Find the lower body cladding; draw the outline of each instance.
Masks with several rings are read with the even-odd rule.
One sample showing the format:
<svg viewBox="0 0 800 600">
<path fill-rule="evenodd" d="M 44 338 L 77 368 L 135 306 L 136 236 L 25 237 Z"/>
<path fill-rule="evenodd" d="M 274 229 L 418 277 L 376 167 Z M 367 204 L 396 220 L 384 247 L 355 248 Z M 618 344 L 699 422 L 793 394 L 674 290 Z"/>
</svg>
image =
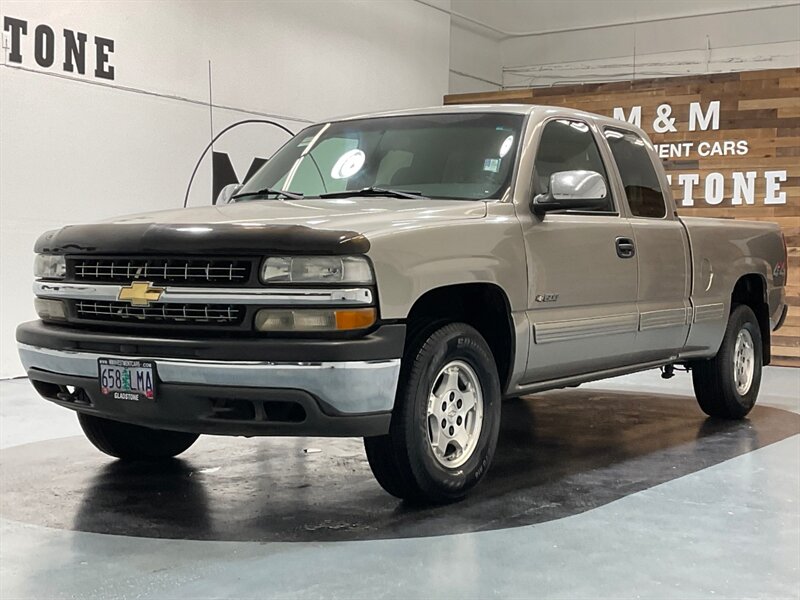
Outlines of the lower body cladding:
<svg viewBox="0 0 800 600">
<path fill-rule="evenodd" d="M 373 436 L 387 434 L 398 381 L 405 329 L 402 325 L 385 326 L 362 338 L 347 340 L 241 340 L 174 340 L 92 332 L 31 322 L 21 325 L 16 332 L 20 356 L 30 380 L 41 396 L 65 407 L 94 416 L 159 429 L 208 434 L 247 435 Z M 126 400 L 101 391 L 99 368 L 101 358 L 146 361 L 154 365 L 155 386 L 154 399 Z"/>
</svg>

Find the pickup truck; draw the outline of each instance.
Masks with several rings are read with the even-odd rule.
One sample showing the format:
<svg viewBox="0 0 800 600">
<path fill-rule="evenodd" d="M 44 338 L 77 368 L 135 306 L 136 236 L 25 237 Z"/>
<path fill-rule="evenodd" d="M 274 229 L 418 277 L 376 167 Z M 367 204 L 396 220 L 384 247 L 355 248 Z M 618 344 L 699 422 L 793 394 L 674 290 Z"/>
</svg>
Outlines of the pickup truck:
<svg viewBox="0 0 800 600">
<path fill-rule="evenodd" d="M 670 377 L 676 365 L 690 370 L 699 407 L 713 418 L 743 419 L 756 402 L 763 366 L 770 362 L 770 335 L 785 319 L 786 247 L 778 226 L 767 223 L 678 217 L 665 174 L 647 134 L 629 123 L 574 110 L 539 106 L 487 105 L 422 109 L 352 117 L 311 125 L 289 140 L 244 185 L 225 188 L 212 206 L 151 212 L 46 232 L 35 242 L 35 308 L 41 320 L 20 324 L 15 335 L 29 380 L 42 397 L 75 411 L 86 436 L 102 452 L 126 460 L 165 460 L 186 451 L 200 435 L 363 436 L 367 459 L 379 484 L 390 494 L 409 501 L 443 503 L 463 498 L 486 474 L 496 448 L 502 399 L 653 368 Z"/>
</svg>

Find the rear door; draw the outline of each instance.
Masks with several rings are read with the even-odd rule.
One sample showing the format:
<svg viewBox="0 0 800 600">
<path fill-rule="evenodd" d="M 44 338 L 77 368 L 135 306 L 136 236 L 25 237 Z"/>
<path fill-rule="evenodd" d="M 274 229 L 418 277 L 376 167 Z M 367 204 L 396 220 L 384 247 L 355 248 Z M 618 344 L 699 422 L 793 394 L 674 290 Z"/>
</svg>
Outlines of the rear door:
<svg viewBox="0 0 800 600">
<path fill-rule="evenodd" d="M 690 321 L 689 287 L 690 283 L 690 252 L 685 228 L 675 215 L 667 196 L 668 187 L 663 179 L 663 171 L 656 168 L 655 155 L 648 141 L 635 132 L 624 128 L 604 127 L 603 132 L 611 151 L 629 209 L 635 249 L 638 259 L 638 291 L 639 331 L 636 339 L 635 348 L 641 362 L 671 357 L 686 343 Z"/>
<path fill-rule="evenodd" d="M 559 116 L 539 124 L 538 146 L 531 171 L 531 197 L 548 189 L 550 175 L 558 171 L 587 170 L 598 172 L 606 179 L 609 190 L 608 203 L 604 210 L 552 212 L 542 218 L 531 214 L 528 197 L 516 207 L 526 248 L 528 277 L 528 319 L 532 326 L 532 342 L 524 384 L 532 383 L 621 366 L 630 362 L 638 324 L 637 301 L 637 259 L 619 251 L 620 243 L 633 243 L 633 233 L 630 223 L 619 211 L 619 200 L 611 192 L 607 164 L 601 153 L 602 134 L 592 122 Z"/>
</svg>

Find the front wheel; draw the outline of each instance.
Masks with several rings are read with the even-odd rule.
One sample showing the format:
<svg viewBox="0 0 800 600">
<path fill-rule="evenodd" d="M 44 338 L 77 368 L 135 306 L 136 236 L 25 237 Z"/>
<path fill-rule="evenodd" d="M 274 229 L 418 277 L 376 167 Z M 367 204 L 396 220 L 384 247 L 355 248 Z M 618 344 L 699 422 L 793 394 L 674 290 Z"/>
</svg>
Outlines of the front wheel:
<svg viewBox="0 0 800 600">
<path fill-rule="evenodd" d="M 79 422 L 85 435 L 96 448 L 111 456 L 126 460 L 155 460 L 171 458 L 180 454 L 189 448 L 198 438 L 199 434 L 154 429 L 110 420 L 78 412 Z"/>
<path fill-rule="evenodd" d="M 455 501 L 465 496 L 486 474 L 494 453 L 499 432 L 501 395 L 496 365 L 490 349 L 483 337 L 470 325 L 455 323 L 433 329 L 423 330 L 409 344 L 405 354 L 389 435 L 365 438 L 366 454 L 373 473 L 382 487 L 392 495 L 406 500 L 441 503 Z"/>
<path fill-rule="evenodd" d="M 723 340 L 717 355 L 709 360 L 692 363 L 692 375 L 695 394 L 701 409 L 709 416 L 728 419 L 741 419 L 749 413 L 755 404 L 761 382 L 763 353 L 760 329 L 755 314 L 747 305 L 739 305 L 732 310 Z"/>
</svg>

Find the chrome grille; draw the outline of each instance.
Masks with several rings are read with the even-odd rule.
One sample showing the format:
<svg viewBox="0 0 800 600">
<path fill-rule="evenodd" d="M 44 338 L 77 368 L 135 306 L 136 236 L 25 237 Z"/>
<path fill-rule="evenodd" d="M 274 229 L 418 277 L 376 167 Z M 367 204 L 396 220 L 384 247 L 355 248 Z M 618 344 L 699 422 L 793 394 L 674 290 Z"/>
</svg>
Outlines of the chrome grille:
<svg viewBox="0 0 800 600">
<path fill-rule="evenodd" d="M 76 280 L 98 282 L 128 282 L 138 280 L 145 280 L 157 283 L 193 283 L 197 284 L 244 283 L 249 280 L 251 264 L 248 260 L 231 259 L 129 257 L 81 257 L 68 259 L 68 271 Z"/>
<path fill-rule="evenodd" d="M 78 317 L 83 319 L 104 320 L 118 322 L 139 322 L 218 325 L 230 325 L 240 323 L 245 309 L 240 306 L 225 304 L 179 304 L 153 303 L 148 306 L 133 306 L 125 302 L 94 301 L 78 300 L 73 304 Z"/>
</svg>

